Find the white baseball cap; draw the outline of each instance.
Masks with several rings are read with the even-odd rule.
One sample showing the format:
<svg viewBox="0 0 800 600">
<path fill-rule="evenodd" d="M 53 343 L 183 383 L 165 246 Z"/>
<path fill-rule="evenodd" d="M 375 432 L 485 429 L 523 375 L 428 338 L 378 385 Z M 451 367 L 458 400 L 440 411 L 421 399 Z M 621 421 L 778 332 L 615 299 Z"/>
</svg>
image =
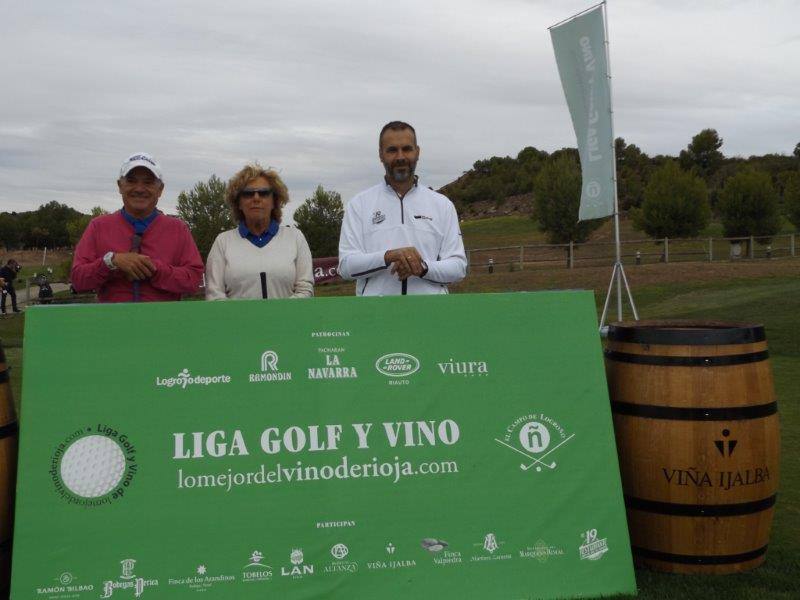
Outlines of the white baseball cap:
<svg viewBox="0 0 800 600">
<path fill-rule="evenodd" d="M 137 167 L 144 167 L 151 171 L 159 180 L 163 180 L 161 169 L 152 156 L 147 153 L 141 152 L 133 154 L 126 159 L 121 166 L 120 171 L 120 178 L 124 177 L 133 169 Z"/>
</svg>

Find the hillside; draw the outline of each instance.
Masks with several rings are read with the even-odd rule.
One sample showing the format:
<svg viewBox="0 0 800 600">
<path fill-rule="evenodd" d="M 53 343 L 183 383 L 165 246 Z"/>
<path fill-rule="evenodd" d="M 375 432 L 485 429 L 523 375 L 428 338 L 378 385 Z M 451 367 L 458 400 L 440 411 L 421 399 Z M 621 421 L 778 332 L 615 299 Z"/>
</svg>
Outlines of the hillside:
<svg viewBox="0 0 800 600">
<path fill-rule="evenodd" d="M 779 203 L 779 210 L 786 214 L 789 201 L 785 194 L 792 185 L 797 188 L 800 175 L 800 143 L 791 155 L 775 153 L 749 157 L 725 156 L 721 150 L 723 141 L 714 129 L 705 129 L 693 137 L 686 149 L 681 151 L 678 156 L 649 156 L 634 144 L 628 144 L 622 137 L 615 140 L 618 197 L 621 214 L 640 207 L 652 175 L 664 167 L 667 162 L 674 161 L 682 172 L 689 172 L 701 180 L 712 210 L 716 213 L 721 194 L 730 178 L 746 171 L 755 170 L 769 175 L 767 195 L 774 194 Z M 537 179 L 543 167 L 563 157 L 578 165 L 578 154 L 576 148 L 564 148 L 551 153 L 528 146 L 515 156 L 493 157 L 478 160 L 457 179 L 441 187 L 439 191 L 453 201 L 463 221 L 499 216 L 532 215 L 534 211 L 534 193 Z M 707 235 L 721 235 L 716 231 Z"/>
</svg>

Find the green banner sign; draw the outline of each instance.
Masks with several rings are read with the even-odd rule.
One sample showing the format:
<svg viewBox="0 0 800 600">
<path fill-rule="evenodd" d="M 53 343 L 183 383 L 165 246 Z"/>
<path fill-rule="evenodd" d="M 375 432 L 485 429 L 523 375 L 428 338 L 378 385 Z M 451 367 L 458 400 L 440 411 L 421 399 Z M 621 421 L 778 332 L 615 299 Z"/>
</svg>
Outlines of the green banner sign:
<svg viewBox="0 0 800 600">
<path fill-rule="evenodd" d="M 594 219 L 614 214 L 615 180 L 615 170 L 613 150 L 613 131 L 610 87 L 605 38 L 605 4 L 601 4 L 562 24 L 550 28 L 557 66 L 574 127 L 579 151 L 582 175 L 582 188 L 579 213 L 579 220 Z"/>
<path fill-rule="evenodd" d="M 589 292 L 554 293 L 111 305 L 32 308 L 26 318 L 23 395 L 12 591 L 14 599 L 165 598 L 327 598 L 558 598 L 635 591 L 635 586 L 593 299 Z"/>
</svg>

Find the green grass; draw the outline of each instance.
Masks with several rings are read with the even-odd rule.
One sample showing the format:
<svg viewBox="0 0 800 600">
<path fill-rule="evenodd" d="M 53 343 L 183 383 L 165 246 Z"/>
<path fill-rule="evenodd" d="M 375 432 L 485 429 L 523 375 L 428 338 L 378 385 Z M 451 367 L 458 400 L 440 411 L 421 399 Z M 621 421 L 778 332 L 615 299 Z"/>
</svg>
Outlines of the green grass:
<svg viewBox="0 0 800 600">
<path fill-rule="evenodd" d="M 766 327 L 782 423 L 782 450 L 781 479 L 769 551 L 765 565 L 751 572 L 726 576 L 690 576 L 665 574 L 642 570 L 636 572 L 640 598 L 647 600 L 667 599 L 730 600 L 757 598 L 761 600 L 787 600 L 798 597 L 797 578 L 800 570 L 800 408 L 800 278 L 787 276 L 740 280 L 728 280 L 686 284 L 651 285 L 635 289 L 637 304 L 643 318 L 679 318 L 760 322 Z M 0 320 L 0 336 L 12 368 L 12 382 L 15 398 L 19 399 L 22 352 L 19 346 L 22 334 L 23 316 Z M 318 295 L 352 294 L 353 284 L 318 287 Z M 604 290 L 596 291 L 599 312 Z M 515 226 L 513 220 L 499 226 Z"/>
<path fill-rule="evenodd" d="M 491 218 L 466 221 L 461 223 L 461 227 L 465 248 L 474 248 L 494 247 L 527 244 L 534 244 L 545 243 L 544 233 L 539 230 L 537 222 L 529 217 L 521 216 L 503 216 Z"/>
<path fill-rule="evenodd" d="M 45 265 L 24 265 L 17 275 L 15 282 L 17 289 L 24 288 L 26 279 L 32 278 L 36 275 L 45 274 L 50 282 L 65 282 L 69 281 L 69 277 L 71 261 L 63 261 L 56 263 L 49 262 Z M 52 274 L 47 271 L 48 268 L 52 270 Z"/>
<path fill-rule="evenodd" d="M 22 346 L 24 325 L 24 313 L 9 315 L 0 319 L 0 342 L 5 348 Z"/>
</svg>

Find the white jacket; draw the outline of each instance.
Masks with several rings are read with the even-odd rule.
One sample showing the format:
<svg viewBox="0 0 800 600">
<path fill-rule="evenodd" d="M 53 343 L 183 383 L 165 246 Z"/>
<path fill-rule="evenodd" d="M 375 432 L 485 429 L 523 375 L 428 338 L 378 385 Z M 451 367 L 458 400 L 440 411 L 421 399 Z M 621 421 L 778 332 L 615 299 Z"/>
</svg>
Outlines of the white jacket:
<svg viewBox="0 0 800 600">
<path fill-rule="evenodd" d="M 464 278 L 467 264 L 456 209 L 445 196 L 420 185 L 415 185 L 401 200 L 389 184 L 381 183 L 356 195 L 346 206 L 339 244 L 339 272 L 344 279 L 356 279 L 356 296 L 369 296 L 411 294 L 447 294 L 447 284 L 457 282 Z M 408 246 L 415 247 L 427 265 L 428 271 L 423 277 L 409 277 L 404 283 L 391 274 L 383 259 L 387 250 Z"/>
</svg>

